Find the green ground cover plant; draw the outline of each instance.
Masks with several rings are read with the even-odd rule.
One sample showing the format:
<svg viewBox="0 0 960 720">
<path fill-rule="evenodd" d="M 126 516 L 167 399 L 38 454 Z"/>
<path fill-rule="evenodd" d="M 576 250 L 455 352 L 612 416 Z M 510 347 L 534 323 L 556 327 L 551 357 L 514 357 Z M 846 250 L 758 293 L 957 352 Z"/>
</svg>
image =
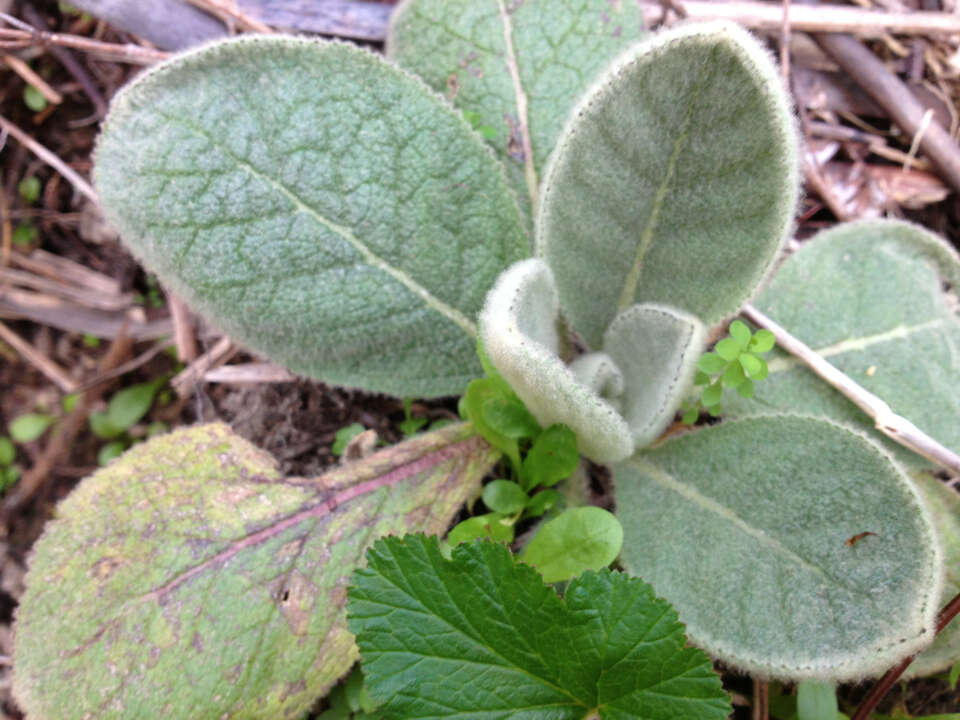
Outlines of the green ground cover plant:
<svg viewBox="0 0 960 720">
<path fill-rule="evenodd" d="M 731 710 L 709 658 L 760 677 L 807 683 L 797 705 L 829 704 L 830 684 L 874 676 L 920 650 L 923 672 L 940 672 L 960 658 L 956 634 L 934 638 L 934 622 L 957 563 L 955 515 L 925 460 L 884 443 L 841 396 L 771 344 L 767 331 L 730 321 L 750 299 L 942 442 L 957 447 L 960 324 L 952 304 L 960 262 L 946 242 L 907 222 L 873 220 L 828 230 L 775 267 L 790 233 L 799 190 L 796 128 L 777 70 L 757 39 L 731 24 L 689 25 L 647 37 L 633 2 L 525 3 L 407 0 L 393 17 L 386 60 L 346 44 L 270 36 L 224 41 L 182 54 L 142 74 L 115 98 L 97 150 L 95 179 L 105 210 L 128 246 L 152 272 L 232 336 L 300 373 L 331 383 L 409 398 L 462 394 L 463 422 L 427 431 L 406 405 L 408 440 L 315 478 L 282 478 L 274 461 L 218 424 L 181 429 L 135 446 L 90 478 L 62 503 L 36 549 L 17 621 L 15 693 L 30 717 L 301 717 L 362 657 L 370 702 L 354 693 L 337 704 L 381 717 L 722 718 Z M 615 513 L 585 504 L 585 459 L 608 467 L 617 492 Z M 680 412 L 692 424 L 702 408 L 723 420 L 663 437 Z M 447 535 L 463 503 L 481 498 L 486 508 Z M 517 559 L 505 548 L 519 522 L 533 525 Z M 711 328 L 730 335 L 707 351 Z"/>
</svg>

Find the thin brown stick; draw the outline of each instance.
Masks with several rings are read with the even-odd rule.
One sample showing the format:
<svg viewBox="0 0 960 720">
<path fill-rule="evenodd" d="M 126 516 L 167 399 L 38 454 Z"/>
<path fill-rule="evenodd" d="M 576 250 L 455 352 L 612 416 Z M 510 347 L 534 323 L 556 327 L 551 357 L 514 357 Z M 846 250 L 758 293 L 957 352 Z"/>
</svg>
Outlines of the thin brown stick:
<svg viewBox="0 0 960 720">
<path fill-rule="evenodd" d="M 753 700 L 751 716 L 751 720 L 769 720 L 769 687 L 768 682 L 754 678 L 753 681 Z"/>
<path fill-rule="evenodd" d="M 780 53 L 781 71 L 784 81 L 785 87 L 789 87 L 790 81 L 790 51 L 791 37 L 790 16 L 791 4 L 790 0 L 783 0 L 782 5 L 782 20 L 780 32 Z"/>
<path fill-rule="evenodd" d="M 867 48 L 851 35 L 828 33 L 814 34 L 814 40 L 834 61 L 884 109 L 892 120 L 911 137 L 915 139 L 946 182 L 956 190 L 960 192 L 960 147 L 940 124 L 925 114 L 925 110 L 902 81 L 889 71 L 883 63 Z"/>
<path fill-rule="evenodd" d="M 916 656 L 912 656 L 907 658 L 883 675 L 863 700 L 850 720 L 867 720 L 877 705 L 898 680 Z M 958 594 L 940 611 L 937 618 L 936 633 L 939 634 L 960 612 L 960 594 Z"/>
<path fill-rule="evenodd" d="M 0 114 L 0 127 L 26 147 L 38 157 L 52 167 L 73 185 L 75 189 L 94 203 L 98 204 L 97 194 L 90 184 L 52 152 Z"/>
<path fill-rule="evenodd" d="M 960 33 L 960 16 L 952 13 L 914 11 L 907 13 L 878 11 L 836 4 L 821 4 L 813 5 L 793 4 L 791 8 L 789 22 L 792 31 L 821 32 L 850 32 L 866 37 L 881 37 L 887 34 L 941 36 Z M 724 19 L 734 21 L 748 28 L 776 33 L 782 26 L 782 8 L 778 4 L 735 0 L 724 2 L 713 0 L 674 0 L 675 5 L 681 5 L 690 20 Z M 662 3 L 646 0 L 638 3 L 648 24 L 657 24 L 662 22 L 666 13 Z"/>
<path fill-rule="evenodd" d="M 235 2 L 228 0 L 186 0 L 192 5 L 213 15 L 222 15 L 227 17 L 243 30 L 261 33 L 273 33 L 274 31 L 271 27 L 251 17 L 238 9 Z"/>
<path fill-rule="evenodd" d="M 753 306 L 748 304 L 741 313 L 757 326 L 770 330 L 774 335 L 779 346 L 799 359 L 818 375 L 849 399 L 874 421 L 876 429 L 891 439 L 954 474 L 960 474 L 960 456 L 923 432 L 908 420 L 893 412 L 886 402 L 862 387 L 785 329 Z"/>
<path fill-rule="evenodd" d="M 64 369 L 10 329 L 4 323 L 0 322 L 0 339 L 12 347 L 29 363 L 55 384 L 65 393 L 69 394 L 77 391 L 78 384 Z"/>
<path fill-rule="evenodd" d="M 130 372 L 142 366 L 159 354 L 171 345 L 168 340 L 163 340 L 158 342 L 152 347 L 131 360 L 100 374 L 93 379 L 84 383 L 77 388 L 77 392 L 85 391 Z"/>
<path fill-rule="evenodd" d="M 63 96 L 55 90 L 25 62 L 17 56 L 6 54 L 3 57 L 3 62 L 23 79 L 28 84 L 36 88 L 50 104 L 58 105 L 63 102 Z"/>
<path fill-rule="evenodd" d="M 174 328 L 174 337 L 179 360 L 185 363 L 192 363 L 197 357 L 197 348 L 193 323 L 189 310 L 182 300 L 167 290 L 167 302 Z"/>
<path fill-rule="evenodd" d="M 196 385 L 203 377 L 207 371 L 226 362 L 237 349 L 233 344 L 229 337 L 224 336 L 209 350 L 199 357 L 171 380 L 170 385 L 180 397 L 187 397 L 192 393 Z"/>
<path fill-rule="evenodd" d="M 0 28 L 0 49 L 13 50 L 36 46 L 59 46 L 71 48 L 117 62 L 142 65 L 152 65 L 169 57 L 169 53 L 132 44 L 122 44 L 108 43 L 77 35 L 54 33 L 33 29 L 22 29 Z"/>
</svg>

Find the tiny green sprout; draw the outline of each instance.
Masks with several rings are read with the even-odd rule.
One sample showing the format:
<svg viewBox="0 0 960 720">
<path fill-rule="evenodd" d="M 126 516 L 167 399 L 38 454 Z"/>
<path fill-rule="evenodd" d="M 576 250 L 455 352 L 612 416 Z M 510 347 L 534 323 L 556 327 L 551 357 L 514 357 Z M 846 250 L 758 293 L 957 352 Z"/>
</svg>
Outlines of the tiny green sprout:
<svg viewBox="0 0 960 720">
<path fill-rule="evenodd" d="M 29 109 L 35 112 L 40 112 L 47 108 L 48 102 L 45 96 L 33 85 L 28 85 L 24 88 L 23 95 L 24 102 Z"/>
<path fill-rule="evenodd" d="M 0 436 L 0 466 L 8 466 L 12 464 L 16 455 L 16 450 L 14 444 L 8 437 Z"/>
<path fill-rule="evenodd" d="M 106 466 L 112 460 L 122 455 L 127 448 L 126 443 L 122 440 L 114 440 L 104 445 L 98 453 L 97 460 L 99 466 Z"/>
<path fill-rule="evenodd" d="M 38 200 L 41 190 L 41 184 L 38 178 L 34 174 L 22 179 L 18 184 L 18 193 L 25 203 L 32 205 Z"/>
<path fill-rule="evenodd" d="M 491 126 L 483 124 L 482 120 L 482 116 L 479 112 L 473 111 L 465 110 L 462 115 L 479 134 L 486 140 L 494 140 L 497 136 L 497 132 L 495 128 Z"/>
<path fill-rule="evenodd" d="M 11 421 L 8 428 L 11 438 L 16 442 L 22 444 L 31 442 L 42 436 L 54 421 L 54 417 L 50 415 L 41 413 L 26 413 L 18 416 Z"/>
<path fill-rule="evenodd" d="M 19 247 L 28 247 L 35 244 L 39 237 L 39 233 L 36 227 L 28 223 L 17 225 L 12 234 L 12 240 L 13 244 Z"/>
<path fill-rule="evenodd" d="M 773 349 L 775 342 L 774 334 L 765 328 L 754 332 L 742 321 L 736 320 L 731 323 L 728 336 L 717 342 L 713 351 L 705 353 L 699 360 L 697 365 L 698 371 L 694 381 L 695 387 L 700 388 L 699 397 L 689 399 L 681 405 L 682 423 L 693 424 L 699 419 L 701 408 L 715 418 L 722 410 L 721 403 L 724 387 L 735 389 L 743 398 L 751 398 L 754 394 L 754 383 L 766 378 L 769 372 L 767 363 L 760 355 Z"/>
<path fill-rule="evenodd" d="M 342 456 L 351 440 L 365 431 L 364 426 L 358 423 L 353 424 L 343 427 L 336 431 L 334 441 L 331 448 L 331 452 L 338 457 Z"/>
<path fill-rule="evenodd" d="M 428 422 L 428 418 L 422 417 L 412 417 L 411 410 L 413 401 L 410 397 L 403 400 L 403 406 L 405 418 L 399 425 L 399 428 L 405 437 L 411 437 L 421 430 Z"/>
</svg>

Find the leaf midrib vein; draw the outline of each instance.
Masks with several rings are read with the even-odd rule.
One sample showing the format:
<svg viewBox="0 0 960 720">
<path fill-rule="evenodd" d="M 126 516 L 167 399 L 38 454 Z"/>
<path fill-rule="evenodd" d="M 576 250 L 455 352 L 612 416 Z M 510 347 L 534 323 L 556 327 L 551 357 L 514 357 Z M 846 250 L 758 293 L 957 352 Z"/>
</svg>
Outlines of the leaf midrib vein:
<svg viewBox="0 0 960 720">
<path fill-rule="evenodd" d="M 247 161 L 237 156 L 203 128 L 192 123 L 182 117 L 158 113 L 162 117 L 172 123 L 178 123 L 205 139 L 231 159 L 240 168 L 252 177 L 261 181 L 285 197 L 293 206 L 296 211 L 304 214 L 340 237 L 356 250 L 367 263 L 396 280 L 418 297 L 429 307 L 445 317 L 459 327 L 472 338 L 477 336 L 477 325 L 458 309 L 443 301 L 405 272 L 395 267 L 377 255 L 349 228 L 334 222 L 307 204 L 299 195 L 279 181 L 261 172 Z"/>
</svg>

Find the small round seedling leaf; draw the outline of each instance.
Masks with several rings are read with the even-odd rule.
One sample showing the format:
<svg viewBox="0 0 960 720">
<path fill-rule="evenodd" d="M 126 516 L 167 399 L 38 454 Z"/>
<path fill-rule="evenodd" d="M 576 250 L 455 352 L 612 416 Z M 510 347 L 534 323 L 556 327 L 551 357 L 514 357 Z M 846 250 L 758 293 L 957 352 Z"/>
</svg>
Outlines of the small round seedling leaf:
<svg viewBox="0 0 960 720">
<path fill-rule="evenodd" d="M 561 497 L 559 492 L 552 489 L 547 489 L 536 493 L 530 500 L 523 514 L 523 518 L 532 518 L 539 517 L 552 508 L 558 503 Z"/>
<path fill-rule="evenodd" d="M 111 441 L 103 446 L 99 451 L 97 457 L 98 466 L 105 466 L 111 461 L 121 456 L 126 449 L 126 444 L 122 441 Z"/>
<path fill-rule="evenodd" d="M 23 96 L 24 102 L 29 109 L 35 112 L 41 112 L 47 107 L 48 101 L 41 91 L 32 85 L 27 85 L 23 91 Z"/>
<path fill-rule="evenodd" d="M 709 386 L 703 391 L 702 398 L 703 404 L 708 407 L 716 405 L 722 400 L 723 388 L 722 384 L 719 380 Z"/>
<path fill-rule="evenodd" d="M 569 580 L 586 570 L 595 570 L 608 566 L 619 554 L 623 540 L 623 531 L 619 521 L 609 512 L 601 508 L 589 506 L 569 509 L 542 526 L 520 556 L 521 560 L 536 567 L 547 583 Z"/>
<path fill-rule="evenodd" d="M 663 720 L 669 719 L 725 720 L 732 709 L 707 656 L 685 645 L 684 632 L 672 608 L 643 581 L 614 571 L 587 572 L 570 582 L 562 599 L 530 566 L 515 561 L 506 546 L 482 541 L 453 547 L 449 561 L 442 554 L 436 538 L 410 535 L 382 539 L 367 555 L 367 567 L 355 572 L 349 592 L 349 621 L 362 652 L 367 686 L 372 696 L 385 704 L 377 710 L 382 720 L 416 720 L 439 717 L 574 720 Z"/>
<path fill-rule="evenodd" d="M 460 523 L 450 530 L 447 540 L 452 547 L 462 543 L 469 543 L 482 538 L 510 544 L 514 538 L 514 527 L 512 523 L 503 523 L 504 515 L 495 512 L 471 517 Z"/>
<path fill-rule="evenodd" d="M 740 364 L 745 372 L 749 374 L 752 379 L 759 380 L 765 379 L 768 373 L 766 362 L 761 358 L 750 353 L 743 353 L 738 359 Z"/>
<path fill-rule="evenodd" d="M 694 384 L 696 386 L 700 386 L 709 384 L 711 380 L 709 375 L 702 371 L 703 370 L 698 370 L 695 375 Z"/>
<path fill-rule="evenodd" d="M 742 367 L 740 363 L 735 362 L 731 362 L 722 375 L 722 380 L 725 385 L 731 388 L 737 388 L 747 380 Z"/>
<path fill-rule="evenodd" d="M 530 499 L 520 486 L 516 483 L 508 480 L 498 479 L 485 485 L 482 495 L 483 502 L 493 511 L 505 515 L 510 515 L 520 512 L 526 506 Z"/>
<path fill-rule="evenodd" d="M 734 361 L 740 355 L 742 348 L 738 341 L 732 338 L 724 338 L 717 343 L 714 350 L 722 359 L 728 362 Z"/>
<path fill-rule="evenodd" d="M 725 360 L 715 353 L 711 352 L 702 355 L 698 361 L 697 366 L 705 375 L 709 376 L 723 371 L 727 364 Z M 709 377 L 704 383 L 699 382 L 696 384 L 704 384 L 709 381 Z"/>
<path fill-rule="evenodd" d="M 352 423 L 352 424 L 341 428 L 336 431 L 334 441 L 331 448 L 331 452 L 337 456 L 341 456 L 345 451 L 351 440 L 364 432 L 366 428 L 361 423 Z"/>
<path fill-rule="evenodd" d="M 89 414 L 88 420 L 91 430 L 96 436 L 106 440 L 111 440 L 123 434 L 124 430 L 116 427 L 111 423 L 107 412 L 103 411 L 95 411 Z"/>
<path fill-rule="evenodd" d="M 21 180 L 17 186 L 18 192 L 25 203 L 32 204 L 36 202 L 39 197 L 41 189 L 41 184 L 39 180 L 36 176 L 32 175 Z"/>
<path fill-rule="evenodd" d="M 729 327 L 729 334 L 731 338 L 735 340 L 741 349 L 746 349 L 751 339 L 752 335 L 748 326 L 740 320 L 734 320 Z"/>
<path fill-rule="evenodd" d="M 41 413 L 25 413 L 14 418 L 10 423 L 8 427 L 11 439 L 18 443 L 29 443 L 39 438 L 50 426 L 54 421 L 54 417 L 50 415 Z"/>
<path fill-rule="evenodd" d="M 12 464 L 16 456 L 16 450 L 14 444 L 8 437 L 0 436 L 0 466 L 4 466 Z"/>
<path fill-rule="evenodd" d="M 152 406 L 157 393 L 166 382 L 166 377 L 160 377 L 148 382 L 130 386 L 119 391 L 110 398 L 107 411 L 107 420 L 110 426 L 122 432 L 129 430 L 147 414 Z"/>
<path fill-rule="evenodd" d="M 747 348 L 750 352 L 763 353 L 772 350 L 775 344 L 775 335 L 769 330 L 765 329 L 761 329 L 754 334 Z"/>
<path fill-rule="evenodd" d="M 484 421 L 488 426 L 501 435 L 515 440 L 535 437 L 541 432 L 541 428 L 535 419 L 519 400 L 502 396 L 486 397 L 481 406 L 481 410 Z"/>
<path fill-rule="evenodd" d="M 742 397 L 748 399 L 754 397 L 755 387 L 753 381 L 748 378 L 743 383 L 739 384 L 736 388 L 737 393 Z"/>
<path fill-rule="evenodd" d="M 0 490 L 5 490 L 7 489 L 16 483 L 20 476 L 20 469 L 16 466 L 0 467 Z"/>
<path fill-rule="evenodd" d="M 576 468 L 579 461 L 576 436 L 570 428 L 564 425 L 556 424 L 543 431 L 535 440 L 523 462 L 522 475 L 526 489 L 530 490 L 537 487 L 550 487 L 571 475 Z"/>
</svg>

